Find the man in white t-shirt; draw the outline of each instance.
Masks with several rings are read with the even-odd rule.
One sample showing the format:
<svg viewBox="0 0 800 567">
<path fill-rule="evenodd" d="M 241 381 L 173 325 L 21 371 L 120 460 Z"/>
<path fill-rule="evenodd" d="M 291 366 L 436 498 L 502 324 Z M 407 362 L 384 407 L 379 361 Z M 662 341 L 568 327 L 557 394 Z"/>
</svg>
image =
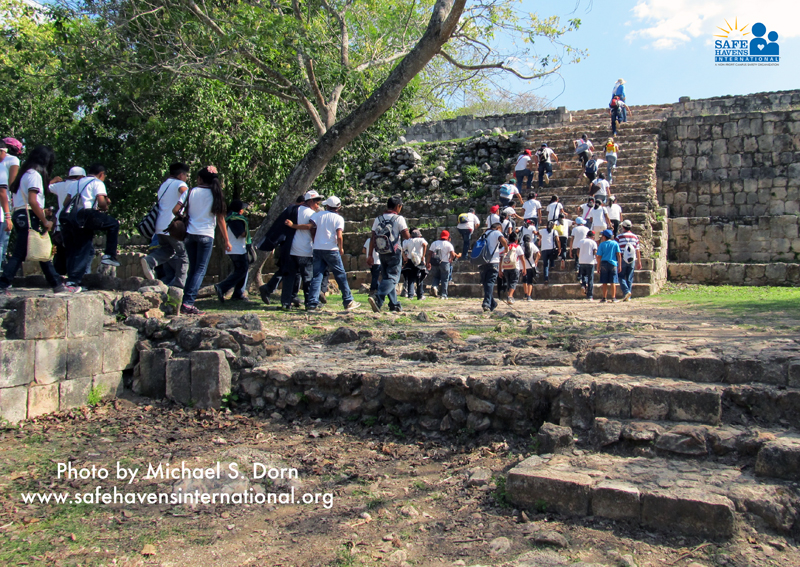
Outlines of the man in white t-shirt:
<svg viewBox="0 0 800 567">
<path fill-rule="evenodd" d="M 288 265 L 284 267 L 285 275 L 282 286 L 281 301 L 282 309 L 286 311 L 291 309 L 294 297 L 293 290 L 297 279 L 301 278 L 305 299 L 305 307 L 308 308 L 310 304 L 310 287 L 313 276 L 313 248 L 310 218 L 320 207 L 320 202 L 324 199 L 314 190 L 310 190 L 304 194 L 304 203 L 297 209 L 297 222 L 287 219 L 285 225 L 296 231 L 292 241 Z M 294 304 L 299 307 L 299 302 Z"/>
<path fill-rule="evenodd" d="M 475 214 L 475 208 L 470 208 L 468 212 L 459 215 L 457 228 L 462 237 L 463 241 L 462 257 L 466 259 L 468 257 L 471 245 L 471 238 L 475 230 L 480 224 L 480 219 Z"/>
<path fill-rule="evenodd" d="M 397 298 L 396 289 L 402 270 L 402 241 L 408 239 L 410 235 L 406 221 L 400 214 L 403 204 L 400 196 L 393 196 L 388 199 L 386 211 L 375 219 L 372 228 L 370 247 L 367 262 L 369 266 L 373 265 L 372 254 L 377 250 L 380 255 L 382 280 L 378 290 L 375 294 L 369 297 L 370 306 L 374 312 L 380 312 L 384 301 L 388 296 L 389 308 L 390 312 L 401 312 L 402 308 Z"/>
<path fill-rule="evenodd" d="M 63 180 L 59 177 L 55 177 L 51 181 L 48 191 L 56 197 L 58 207 L 54 215 L 55 221 L 55 227 L 53 241 L 56 251 L 53 261 L 54 266 L 60 275 L 67 275 L 67 253 L 64 245 L 63 234 L 61 234 L 59 217 L 62 209 L 71 199 L 75 192 L 77 185 L 77 181 L 86 176 L 85 170 L 81 167 L 77 167 L 70 168 L 67 179 Z M 0 166 L 0 177 L 4 169 Z"/>
<path fill-rule="evenodd" d="M 159 208 L 159 212 L 156 222 L 155 231 L 158 247 L 140 261 L 145 278 L 152 280 L 157 279 L 154 271 L 159 265 L 166 264 L 171 268 L 169 274 L 174 274 L 170 280 L 165 281 L 166 285 L 178 287 L 182 289 L 185 285 L 188 268 L 188 256 L 183 242 L 172 237 L 166 231 L 174 217 L 173 210 L 181 196 L 189 189 L 187 182 L 189 175 L 189 167 L 183 163 L 173 163 L 170 167 L 168 178 L 162 183 L 157 192 L 157 201 Z"/>
<path fill-rule="evenodd" d="M 462 256 L 456 253 L 450 239 L 450 232 L 444 229 L 440 234 L 440 238 L 432 243 L 428 250 L 427 259 L 427 269 L 433 276 L 433 280 L 431 286 L 431 295 L 436 298 L 438 289 L 438 295 L 443 299 L 447 299 L 448 295 L 448 286 L 450 278 L 453 261 Z"/>
<path fill-rule="evenodd" d="M 538 228 L 541 221 L 541 213 L 542 207 L 541 202 L 537 199 L 538 195 L 535 193 L 530 193 L 527 200 L 522 204 L 524 211 L 523 216 L 523 220 L 532 219 L 534 225 Z"/>
<path fill-rule="evenodd" d="M 68 287 L 79 288 L 94 253 L 93 243 L 94 231 L 106 232 L 106 243 L 105 252 L 101 259 L 103 265 L 120 266 L 116 258 L 119 232 L 119 222 L 106 213 L 111 204 L 104 182 L 106 178 L 106 168 L 100 164 L 94 164 L 87 170 L 87 176 L 77 181 L 74 198 L 62 213 L 62 226 L 68 258 Z"/>
<path fill-rule="evenodd" d="M 380 281 L 380 256 L 375 251 L 372 256 L 373 260 L 373 264 L 370 268 L 371 277 L 370 288 L 370 295 L 377 291 Z M 369 253 L 371 238 L 367 238 L 362 249 L 362 253 L 365 255 Z"/>
<path fill-rule="evenodd" d="M 593 302 L 593 287 L 594 273 L 596 261 L 597 245 L 594 239 L 594 232 L 588 231 L 586 237 L 581 240 L 578 244 L 579 252 L 578 259 L 579 267 L 579 280 L 588 300 Z"/>
<path fill-rule="evenodd" d="M 349 311 L 360 306 L 353 298 L 342 259 L 344 254 L 343 245 L 343 233 L 345 222 L 342 216 L 338 214 L 341 204 L 339 197 L 331 196 L 322 203 L 326 210 L 315 212 L 310 219 L 311 228 L 310 232 L 313 240 L 313 277 L 310 288 L 311 297 L 307 304 L 306 311 L 314 311 L 319 309 L 319 296 L 323 278 L 328 270 L 333 275 L 341 292 L 344 309 Z"/>
<path fill-rule="evenodd" d="M 580 264 L 579 259 L 579 249 L 580 243 L 586 236 L 590 229 L 586 225 L 586 221 L 581 217 L 577 217 L 569 239 L 568 247 L 570 251 L 570 257 L 574 258 L 576 267 L 574 268 L 579 279 Z"/>
<path fill-rule="evenodd" d="M 499 200 L 500 206 L 504 208 L 512 205 L 515 197 L 519 200 L 521 206 L 522 202 L 522 199 L 519 191 L 516 185 L 512 181 L 508 181 L 499 187 Z"/>
<path fill-rule="evenodd" d="M 534 155 L 534 165 L 536 166 L 538 173 L 538 186 L 541 190 L 545 183 L 549 183 L 551 177 L 553 173 L 552 163 L 558 163 L 558 157 L 554 151 L 548 147 L 547 143 L 542 143 L 541 146 Z"/>
<path fill-rule="evenodd" d="M 499 213 L 500 209 L 499 205 L 494 205 L 490 207 L 489 212 L 486 219 L 486 228 L 489 229 L 493 224 L 501 222 L 500 215 Z"/>
<path fill-rule="evenodd" d="M 591 220 L 591 229 L 595 234 L 599 234 L 611 225 L 607 210 L 599 201 L 595 200 L 594 206 L 589 213 L 589 217 Z"/>
<path fill-rule="evenodd" d="M 596 179 L 591 184 L 592 195 L 596 201 L 600 201 L 604 205 L 609 194 L 610 186 L 603 173 L 599 173 Z"/>
<path fill-rule="evenodd" d="M 532 162 L 532 153 L 530 149 L 525 149 L 523 153 L 519 156 L 515 165 L 515 175 L 517 186 L 519 192 L 523 191 L 523 183 L 527 180 L 526 190 L 530 192 L 533 177 Z"/>
<path fill-rule="evenodd" d="M 498 303 L 493 296 L 499 272 L 499 264 L 501 257 L 508 251 L 508 243 L 501 231 L 501 224 L 498 222 L 492 225 L 490 229 L 486 234 L 486 245 L 488 249 L 492 254 L 490 262 L 480 267 L 481 281 L 484 295 L 482 303 L 482 308 L 484 312 L 496 310 Z"/>
<path fill-rule="evenodd" d="M 423 282 L 428 274 L 426 267 L 426 262 L 428 246 L 428 242 L 423 238 L 420 229 L 415 229 L 411 231 L 411 238 L 405 240 L 402 245 L 403 261 L 403 267 L 401 273 L 404 279 L 403 295 L 410 299 L 416 295 L 418 300 L 424 299 L 424 287 Z"/>
<path fill-rule="evenodd" d="M 616 202 L 616 197 L 612 196 L 609 196 L 609 201 L 611 204 L 608 208 L 608 215 L 611 222 L 613 226 L 613 232 L 616 239 L 618 233 L 620 225 L 623 221 L 622 209 Z"/>
</svg>

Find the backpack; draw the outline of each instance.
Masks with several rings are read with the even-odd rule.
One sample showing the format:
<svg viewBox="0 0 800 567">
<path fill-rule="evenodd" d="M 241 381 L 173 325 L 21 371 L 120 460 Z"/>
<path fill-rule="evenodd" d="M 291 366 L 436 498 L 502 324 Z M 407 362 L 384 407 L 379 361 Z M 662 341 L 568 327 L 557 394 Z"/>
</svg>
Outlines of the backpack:
<svg viewBox="0 0 800 567">
<path fill-rule="evenodd" d="M 499 196 L 506 199 L 510 199 L 513 194 L 512 187 L 514 187 L 508 184 L 504 184 L 500 186 Z"/>
<path fill-rule="evenodd" d="M 399 247 L 398 239 L 394 237 L 392 229 L 394 225 L 397 215 L 391 215 L 391 219 L 387 220 L 383 214 L 378 219 L 379 225 L 375 231 L 375 242 L 374 249 L 380 254 L 392 254 L 396 253 Z"/>
<path fill-rule="evenodd" d="M 536 153 L 537 157 L 539 158 L 540 162 L 549 162 L 550 160 L 550 154 L 549 152 L 545 152 L 544 150 L 540 148 Z"/>
<path fill-rule="evenodd" d="M 79 217 L 78 212 L 85 209 L 82 206 L 78 209 L 78 203 L 83 192 L 96 178 L 92 177 L 89 182 L 84 185 L 82 189 L 80 186 L 80 181 L 78 181 L 77 190 L 67 206 L 62 209 L 59 219 L 60 225 L 68 224 L 78 228 L 83 229 L 85 225 L 85 217 Z"/>
<path fill-rule="evenodd" d="M 634 244 L 629 242 L 623 246 L 621 251 L 622 258 L 624 262 L 628 264 L 632 264 L 636 257 L 636 248 Z"/>
<path fill-rule="evenodd" d="M 619 108 L 619 101 L 621 100 L 619 96 L 615 95 L 612 99 L 609 104 L 609 108 L 614 109 Z"/>
<path fill-rule="evenodd" d="M 491 261 L 498 246 L 499 246 L 499 241 L 493 250 L 489 250 L 487 235 L 495 231 L 489 230 L 479 237 L 472 249 L 470 256 L 470 260 L 471 264 L 481 266 L 491 263 Z"/>
<path fill-rule="evenodd" d="M 514 246 L 505 254 L 502 260 L 502 268 L 505 270 L 512 270 L 517 269 L 517 248 L 518 247 Z"/>
<path fill-rule="evenodd" d="M 588 174 L 596 174 L 598 170 L 597 163 L 595 159 L 590 159 L 586 164 L 585 168 L 585 172 Z"/>
<path fill-rule="evenodd" d="M 469 222 L 470 222 L 469 213 L 463 213 L 458 216 L 458 223 L 461 224 L 465 224 Z"/>
</svg>

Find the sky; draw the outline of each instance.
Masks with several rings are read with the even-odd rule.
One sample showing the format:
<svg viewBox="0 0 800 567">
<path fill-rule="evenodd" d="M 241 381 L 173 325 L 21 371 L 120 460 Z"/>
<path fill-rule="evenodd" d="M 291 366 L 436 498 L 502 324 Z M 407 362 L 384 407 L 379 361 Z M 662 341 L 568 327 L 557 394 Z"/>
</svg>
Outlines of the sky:
<svg viewBox="0 0 800 567">
<path fill-rule="evenodd" d="M 559 77 L 554 77 L 544 85 L 518 80 L 512 88 L 517 92 L 531 91 L 547 99 L 552 107 L 566 106 L 569 111 L 608 106 L 612 87 L 618 78 L 625 78 L 628 105 L 678 102 L 679 97 L 688 96 L 693 99 L 800 88 L 798 69 L 800 49 L 800 4 L 792 0 L 615 0 L 582 1 L 575 10 L 574 0 L 544 3 L 538 0 L 521 0 L 520 7 L 526 14 L 537 11 L 543 16 L 557 14 L 565 21 L 578 16 L 582 23 L 579 30 L 565 36 L 565 43 L 590 51 L 580 63 L 563 66 Z M 714 34 L 724 34 L 719 28 L 737 27 L 742 31 L 729 33 L 729 39 L 752 39 L 751 25 L 761 22 L 769 32 L 777 32 L 780 55 L 779 66 L 715 66 L 714 54 Z"/>
</svg>

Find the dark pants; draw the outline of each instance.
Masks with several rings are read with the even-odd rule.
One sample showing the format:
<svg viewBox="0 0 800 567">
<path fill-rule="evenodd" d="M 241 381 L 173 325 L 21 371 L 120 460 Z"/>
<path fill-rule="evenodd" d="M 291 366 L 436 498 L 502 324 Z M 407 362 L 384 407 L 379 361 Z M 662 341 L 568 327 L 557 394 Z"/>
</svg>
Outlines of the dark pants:
<svg viewBox="0 0 800 567">
<path fill-rule="evenodd" d="M 578 155 L 579 160 L 584 167 L 591 157 L 592 156 L 592 152 L 588 150 L 584 151 L 579 154 Z"/>
<path fill-rule="evenodd" d="M 484 295 L 483 299 L 482 306 L 493 311 L 498 305 L 497 301 L 493 298 L 494 290 L 497 281 L 499 264 L 487 264 L 480 267 L 481 281 Z"/>
<path fill-rule="evenodd" d="M 296 256 L 290 255 L 286 266 L 281 297 L 281 305 L 285 307 L 291 305 L 295 296 L 293 292 L 296 281 L 300 280 L 305 297 L 304 303 L 308 308 L 310 297 L 310 285 L 314 275 L 313 268 L 313 257 Z"/>
<path fill-rule="evenodd" d="M 184 244 L 186 249 L 189 265 L 187 276 L 186 284 L 184 288 L 183 303 L 188 306 L 194 305 L 197 294 L 201 286 L 206 273 L 213 249 L 213 245 L 214 239 L 211 237 L 192 234 L 187 234 Z"/>
<path fill-rule="evenodd" d="M 542 250 L 541 254 L 544 276 L 545 283 L 549 282 L 549 277 L 550 269 L 554 267 L 556 259 L 558 256 L 558 250 L 554 248 L 547 250 Z"/>
<path fill-rule="evenodd" d="M 53 263 L 57 273 L 62 276 L 66 276 L 68 273 L 68 258 L 66 249 L 64 245 L 63 232 L 59 230 L 59 231 L 53 234 L 53 242 L 56 248 L 55 255 L 53 259 Z"/>
<path fill-rule="evenodd" d="M 580 264 L 579 271 L 580 284 L 586 288 L 586 298 L 593 298 L 594 275 L 595 267 L 593 264 Z"/>
<path fill-rule="evenodd" d="M 611 220 L 613 227 L 613 234 L 615 238 L 617 236 L 620 224 L 620 221 L 615 219 L 611 219 Z"/>
<path fill-rule="evenodd" d="M 67 261 L 68 281 L 75 285 L 80 285 L 94 254 L 93 239 L 95 231 L 106 232 L 106 241 L 105 254 L 113 258 L 116 258 L 119 230 L 119 223 L 116 219 L 105 213 L 94 209 L 78 211 L 78 220 L 84 227 L 73 225 L 67 223 L 63 227 L 65 246 L 68 257 Z"/>
<path fill-rule="evenodd" d="M 544 177 L 545 173 L 548 177 L 552 176 L 552 162 L 540 162 L 538 168 L 538 187 L 541 188 L 544 186 Z"/>
<path fill-rule="evenodd" d="M 567 246 L 568 242 L 568 237 L 564 236 L 559 236 L 559 239 L 561 247 L 561 252 L 560 256 L 561 260 L 566 261 L 567 257 L 568 250 Z"/>
<path fill-rule="evenodd" d="M 422 299 L 424 295 L 424 291 L 423 282 L 428 274 L 427 270 L 423 267 L 415 266 L 410 260 L 405 263 L 402 270 L 402 274 L 404 278 L 404 292 L 407 298 L 412 298 L 416 292 L 417 299 Z"/>
<path fill-rule="evenodd" d="M 378 289 L 380 281 L 380 277 L 381 271 L 379 263 L 370 267 L 370 273 L 371 277 L 370 286 L 370 294 L 375 293 Z"/>
<path fill-rule="evenodd" d="M 516 184 L 518 189 L 521 193 L 523 189 L 522 184 L 527 180 L 526 190 L 530 190 L 531 188 L 533 177 L 533 172 L 527 168 L 522 170 L 515 170 Z"/>
<path fill-rule="evenodd" d="M 629 263 L 622 261 L 621 270 L 619 274 L 619 283 L 623 294 L 632 293 L 632 288 L 635 270 L 634 269 L 634 263 Z"/>
<path fill-rule="evenodd" d="M 611 115 L 611 125 L 612 135 L 617 135 L 617 122 L 623 122 L 622 117 L 620 111 L 617 109 L 613 109 Z"/>
<path fill-rule="evenodd" d="M 233 264 L 233 270 L 218 286 L 224 296 L 229 290 L 234 289 L 234 291 L 231 299 L 243 299 L 245 294 L 249 264 L 247 258 L 247 254 L 229 254 L 228 256 Z"/>
<path fill-rule="evenodd" d="M 10 286 L 20 266 L 27 256 L 28 231 L 29 232 L 27 215 L 25 209 L 13 212 L 12 219 L 15 230 L 15 244 L 13 253 L 6 263 L 0 281 L 0 289 L 5 289 Z M 52 262 L 40 262 L 40 267 L 49 285 L 54 288 L 61 284 L 61 280 L 54 267 Z M 41 226 L 38 218 L 31 214 L 31 228 L 38 231 Z"/>
<path fill-rule="evenodd" d="M 400 278 L 402 266 L 402 252 L 398 250 L 396 253 L 388 254 L 380 254 L 381 268 L 381 276 L 382 280 L 374 297 L 376 303 L 380 308 L 383 304 L 384 300 L 388 298 L 389 307 L 395 307 L 400 305 L 396 293 L 396 287 Z"/>
<path fill-rule="evenodd" d="M 462 260 L 467 260 L 469 256 L 469 252 L 471 245 L 471 236 L 473 231 L 469 229 L 458 229 L 462 237 L 463 241 Z"/>
</svg>

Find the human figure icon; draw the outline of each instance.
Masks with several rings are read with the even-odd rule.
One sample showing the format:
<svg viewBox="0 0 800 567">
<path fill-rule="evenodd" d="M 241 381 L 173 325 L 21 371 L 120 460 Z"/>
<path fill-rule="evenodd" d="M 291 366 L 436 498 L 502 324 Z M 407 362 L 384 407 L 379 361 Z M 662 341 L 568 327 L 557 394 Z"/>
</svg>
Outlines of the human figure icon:
<svg viewBox="0 0 800 567">
<path fill-rule="evenodd" d="M 767 44 L 763 51 L 763 55 L 778 56 L 779 54 L 779 45 L 777 42 L 779 36 L 777 32 L 771 31 L 767 36 L 770 43 Z"/>
<path fill-rule="evenodd" d="M 766 34 L 766 26 L 762 23 L 757 23 L 752 26 L 751 30 L 754 37 L 750 42 L 750 56 L 755 55 L 759 56 L 763 55 L 767 55 L 766 51 L 768 46 L 767 40 L 762 37 Z M 777 32 L 771 32 L 774 33 L 777 39 Z"/>
</svg>

